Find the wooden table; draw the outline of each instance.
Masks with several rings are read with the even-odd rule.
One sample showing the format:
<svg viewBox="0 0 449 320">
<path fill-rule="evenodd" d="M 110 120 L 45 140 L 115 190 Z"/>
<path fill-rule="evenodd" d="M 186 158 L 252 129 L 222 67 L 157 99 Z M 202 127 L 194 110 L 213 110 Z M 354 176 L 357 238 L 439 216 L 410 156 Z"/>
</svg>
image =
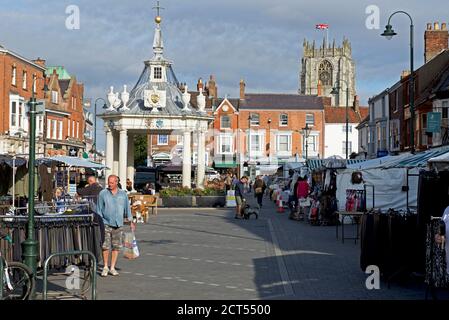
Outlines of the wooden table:
<svg viewBox="0 0 449 320">
<path fill-rule="evenodd" d="M 365 213 L 363 212 L 349 212 L 343 211 L 345 212 L 337 212 L 340 218 L 341 217 L 342 237 L 342 242 L 343 244 L 345 239 L 350 239 L 355 240 L 355 244 L 359 238 L 359 224 L 361 216 Z M 345 237 L 344 232 L 344 225 L 345 219 L 346 217 L 350 217 L 352 219 L 353 225 L 355 220 L 357 225 L 356 237 Z M 339 232 L 339 225 L 337 222 L 336 227 L 336 237 L 338 240 Z M 355 219 L 353 218 L 358 217 L 359 219 Z"/>
</svg>

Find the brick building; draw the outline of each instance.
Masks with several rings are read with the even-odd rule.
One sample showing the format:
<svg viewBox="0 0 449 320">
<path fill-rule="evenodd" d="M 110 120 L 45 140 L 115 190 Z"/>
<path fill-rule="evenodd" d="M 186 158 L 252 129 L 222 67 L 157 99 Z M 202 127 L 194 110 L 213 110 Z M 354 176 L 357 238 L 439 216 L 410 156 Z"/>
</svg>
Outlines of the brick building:
<svg viewBox="0 0 449 320">
<path fill-rule="evenodd" d="M 85 139 L 84 137 L 85 127 L 83 103 L 84 85 L 77 82 L 76 77 L 69 75 L 67 71 L 62 67 L 47 67 L 47 85 L 48 89 L 45 94 L 46 108 L 46 117 L 45 121 L 46 127 L 46 137 L 47 143 L 46 156 L 59 155 L 81 156 L 85 149 Z"/>
<path fill-rule="evenodd" d="M 27 59 L 12 51 L 0 46 L 0 154 L 10 154 L 14 153 L 27 155 L 29 152 L 29 123 L 27 114 L 28 108 L 27 103 L 33 95 L 39 100 L 44 99 L 44 91 L 43 93 L 45 68 L 33 61 Z M 44 127 L 43 123 L 44 115 L 38 115 L 36 121 L 37 128 L 36 151 L 39 155 L 44 153 Z"/>
<path fill-rule="evenodd" d="M 449 67 L 448 32 L 446 24 L 442 24 L 441 29 L 437 22 L 432 30 L 432 24 L 428 24 L 424 35 L 425 45 L 425 64 L 415 71 L 415 113 L 414 134 L 415 150 L 424 150 L 433 145 L 432 136 L 426 132 L 427 126 L 427 113 L 433 111 L 432 91 L 437 85 L 446 71 Z M 403 72 L 400 81 L 393 86 L 389 91 L 390 131 L 390 136 L 396 136 L 395 140 L 400 142 L 397 150 L 402 151 L 410 150 L 411 126 L 411 115 L 409 106 L 410 102 L 409 92 L 410 80 L 410 72 Z"/>
</svg>

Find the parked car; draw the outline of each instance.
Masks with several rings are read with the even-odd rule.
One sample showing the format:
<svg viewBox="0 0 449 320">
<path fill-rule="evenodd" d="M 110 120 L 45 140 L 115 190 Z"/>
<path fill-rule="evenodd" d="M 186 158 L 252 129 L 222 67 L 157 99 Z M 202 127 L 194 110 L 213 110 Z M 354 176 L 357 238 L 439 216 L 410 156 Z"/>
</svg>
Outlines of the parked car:
<svg viewBox="0 0 449 320">
<path fill-rule="evenodd" d="M 208 181 L 219 182 L 221 179 L 221 175 L 215 170 L 210 170 L 206 171 L 206 177 Z"/>
</svg>

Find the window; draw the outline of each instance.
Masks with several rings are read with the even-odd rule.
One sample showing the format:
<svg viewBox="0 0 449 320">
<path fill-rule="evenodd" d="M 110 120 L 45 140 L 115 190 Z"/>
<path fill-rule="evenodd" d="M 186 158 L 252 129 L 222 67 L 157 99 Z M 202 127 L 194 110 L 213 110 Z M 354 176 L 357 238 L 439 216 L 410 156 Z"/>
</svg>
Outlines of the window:
<svg viewBox="0 0 449 320">
<path fill-rule="evenodd" d="M 168 145 L 168 135 L 158 135 L 158 145 Z"/>
<path fill-rule="evenodd" d="M 80 136 L 79 126 L 79 122 L 75 123 L 77 124 L 77 130 L 76 128 L 77 135 L 78 140 Z"/>
<path fill-rule="evenodd" d="M 259 126 L 260 122 L 260 118 L 259 114 L 255 113 L 251 113 L 253 114 L 250 114 L 250 125 L 253 126 Z"/>
<path fill-rule="evenodd" d="M 50 139 L 51 137 L 51 120 L 49 119 L 47 119 L 47 139 Z"/>
<path fill-rule="evenodd" d="M 228 115 L 224 115 L 222 116 L 221 117 L 221 128 L 231 128 L 231 120 L 229 116 Z"/>
<path fill-rule="evenodd" d="M 280 117 L 280 126 L 288 126 L 288 115 L 286 114 L 281 114 Z"/>
<path fill-rule="evenodd" d="M 352 125 L 348 125 L 348 132 L 351 133 L 352 133 Z M 342 128 L 342 132 L 346 133 L 346 125 L 343 125 Z"/>
<path fill-rule="evenodd" d="M 261 150 L 261 145 L 260 147 L 261 141 L 260 136 L 257 134 L 251 134 L 251 151 L 260 152 Z"/>
<path fill-rule="evenodd" d="M 314 114 L 306 114 L 306 124 L 314 125 Z"/>
<path fill-rule="evenodd" d="M 154 67 L 154 79 L 162 79 L 162 67 Z"/>
<path fill-rule="evenodd" d="M 70 118 L 67 122 L 68 124 L 68 128 L 67 132 L 68 134 L 66 135 L 70 136 L 70 126 L 71 122 Z"/>
<path fill-rule="evenodd" d="M 393 121 L 391 124 L 391 145 L 393 149 L 397 149 L 400 147 L 399 140 L 400 136 L 399 133 L 399 126 L 398 121 Z"/>
<path fill-rule="evenodd" d="M 39 134 L 42 134 L 43 132 L 43 116 L 37 116 L 38 126 L 38 130 Z"/>
<path fill-rule="evenodd" d="M 32 89 L 35 94 L 37 91 L 37 77 L 34 73 L 33 78 L 33 87 Z"/>
<path fill-rule="evenodd" d="M 52 120 L 52 139 L 55 139 L 56 141 L 57 137 L 57 122 L 56 120 Z"/>
<path fill-rule="evenodd" d="M 75 97 L 72 96 L 72 109 L 75 110 L 76 110 L 76 101 Z"/>
<path fill-rule="evenodd" d="M 352 141 L 348 141 L 348 154 L 349 156 L 352 152 Z M 346 143 L 344 140 L 342 143 L 343 148 L 342 146 L 342 154 L 346 155 Z"/>
<path fill-rule="evenodd" d="M 62 140 L 63 126 L 63 122 L 61 121 L 59 121 L 59 126 L 58 139 L 61 140 Z"/>
<path fill-rule="evenodd" d="M 319 69 L 319 80 L 321 80 L 321 84 L 324 86 L 332 86 L 332 65 L 329 61 L 325 60 L 320 64 Z"/>
<path fill-rule="evenodd" d="M 448 101 L 443 101 L 442 104 L 442 119 L 448 119 L 448 112 L 449 108 L 448 103 L 449 105 Z"/>
<path fill-rule="evenodd" d="M 310 156 L 311 152 L 317 152 L 318 148 L 318 136 L 316 135 L 309 135 L 307 139 L 306 139 L 303 138 L 303 149 L 305 152 L 306 148 L 306 140 L 307 140 L 307 148 L 308 156 Z"/>
<path fill-rule="evenodd" d="M 17 78 L 17 70 L 16 66 L 13 66 L 12 69 L 12 73 L 11 84 L 15 86 L 16 86 Z"/>
<path fill-rule="evenodd" d="M 22 87 L 25 91 L 27 88 L 27 71 L 23 71 Z"/>
<path fill-rule="evenodd" d="M 23 106 L 22 102 L 19 102 L 18 119 L 18 124 L 19 128 L 22 128 L 22 124 L 23 110 Z"/>
<path fill-rule="evenodd" d="M 221 154 L 227 154 L 232 153 L 232 136 L 222 136 L 224 135 L 220 136 L 220 149 L 219 149 Z"/>
<path fill-rule="evenodd" d="M 178 135 L 176 136 L 177 140 L 177 145 L 182 145 L 183 143 L 183 137 L 182 135 Z"/>
<path fill-rule="evenodd" d="M 58 92 L 53 90 L 52 93 L 52 97 L 51 102 L 55 104 L 58 104 Z"/>
<path fill-rule="evenodd" d="M 14 101 L 12 101 L 11 104 L 11 127 L 16 126 L 17 107 L 17 103 Z"/>
<path fill-rule="evenodd" d="M 76 121 L 72 120 L 72 136 L 74 139 L 75 135 L 75 122 Z"/>
<path fill-rule="evenodd" d="M 282 152 L 287 152 L 291 151 L 291 135 L 284 134 L 280 134 L 279 136 L 278 134 L 278 142 L 277 151 Z"/>
<path fill-rule="evenodd" d="M 382 117 L 386 117 L 386 105 L 385 96 L 383 96 L 382 99 Z"/>
</svg>

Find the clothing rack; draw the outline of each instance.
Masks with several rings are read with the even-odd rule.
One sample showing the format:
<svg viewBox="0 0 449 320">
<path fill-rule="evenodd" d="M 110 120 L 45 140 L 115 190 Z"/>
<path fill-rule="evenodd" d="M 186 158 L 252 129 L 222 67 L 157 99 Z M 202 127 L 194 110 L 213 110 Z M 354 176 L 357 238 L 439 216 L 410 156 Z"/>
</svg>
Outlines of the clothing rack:
<svg viewBox="0 0 449 320">
<path fill-rule="evenodd" d="M 434 260 L 434 244 L 435 240 L 433 236 L 433 230 L 431 230 L 431 236 L 432 242 L 430 246 L 430 273 L 431 271 L 430 279 L 426 286 L 425 300 L 426 299 L 427 301 L 429 292 L 431 293 L 433 300 L 437 300 L 437 287 L 435 287 L 434 282 L 434 264 L 433 266 Z M 442 221 L 442 217 L 431 216 L 430 219 L 430 229 L 432 226 L 432 222 L 435 221 Z M 447 269 L 446 272 L 447 274 Z"/>
<path fill-rule="evenodd" d="M 38 242 L 38 255 L 39 259 L 38 266 L 42 266 L 43 263 L 52 253 L 72 251 L 90 251 L 96 256 L 97 260 L 101 259 L 101 234 L 99 225 L 94 220 L 94 213 L 87 214 L 66 214 L 35 216 L 35 238 Z M 4 241 L 0 241 L 0 248 L 5 257 L 10 261 L 22 261 L 22 251 L 21 244 L 26 238 L 27 230 L 28 216 L 16 215 L 0 215 L 0 228 L 10 234 L 15 244 L 9 244 Z M 74 256 L 69 258 L 59 257 L 51 261 L 51 268 L 61 268 L 70 264 L 89 263 L 86 255 L 78 257 Z"/>
</svg>

